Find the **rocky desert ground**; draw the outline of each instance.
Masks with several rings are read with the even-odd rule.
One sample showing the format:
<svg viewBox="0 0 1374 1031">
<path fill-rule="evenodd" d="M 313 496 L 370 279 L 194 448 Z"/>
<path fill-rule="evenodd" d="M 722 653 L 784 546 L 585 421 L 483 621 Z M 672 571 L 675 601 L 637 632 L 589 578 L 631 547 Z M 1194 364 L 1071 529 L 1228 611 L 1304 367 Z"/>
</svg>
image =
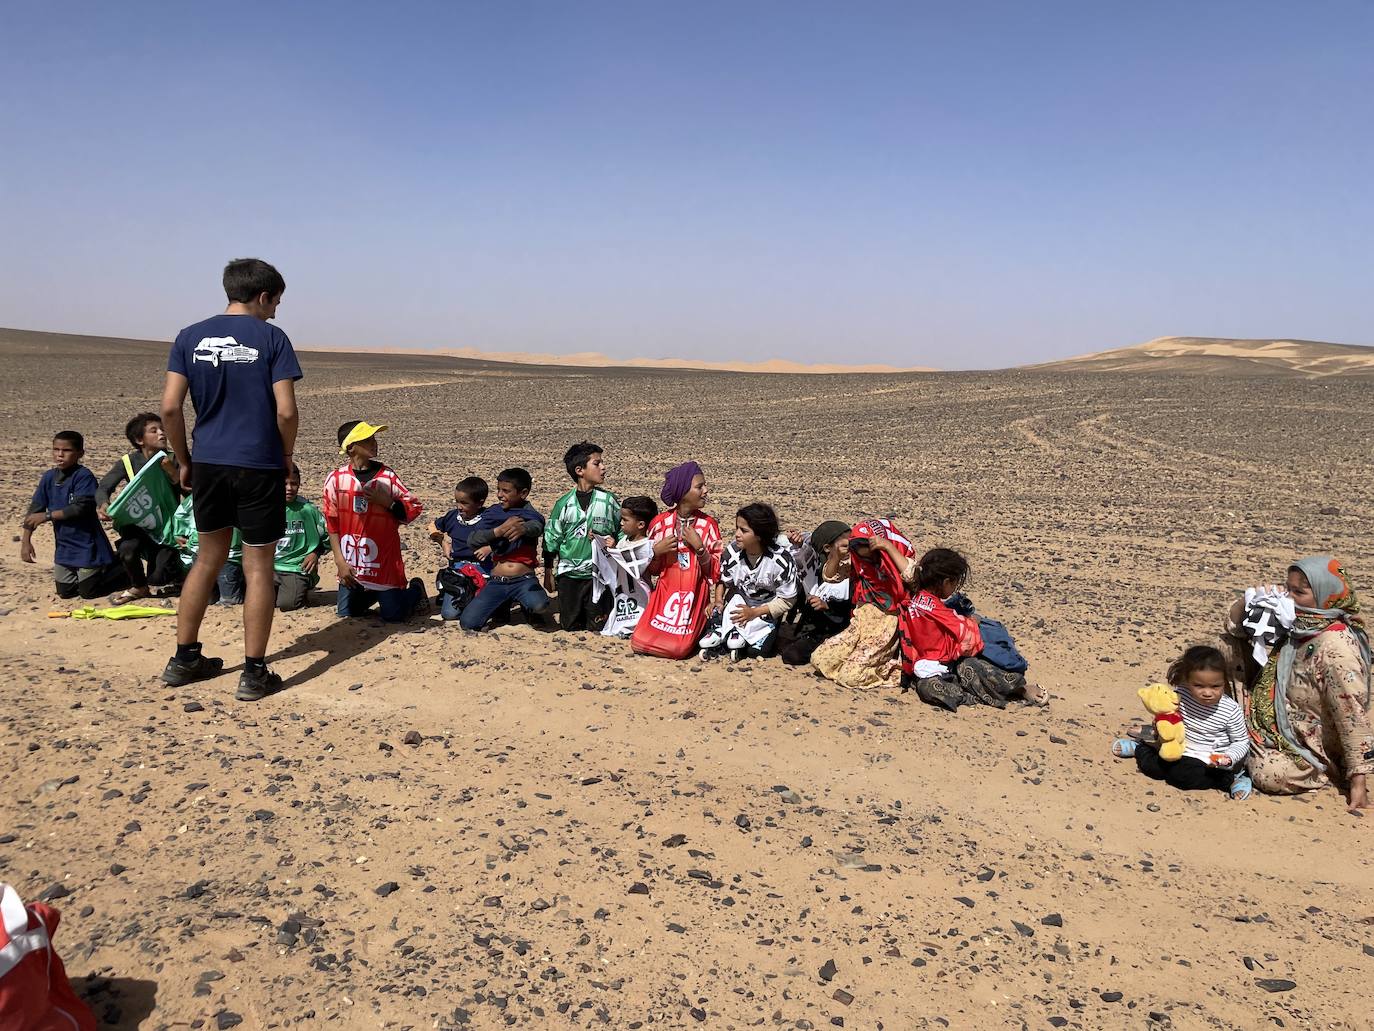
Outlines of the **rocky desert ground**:
<svg viewBox="0 0 1374 1031">
<path fill-rule="evenodd" d="M 1331 550 L 1374 593 L 1374 471 L 1364 437 L 1374 398 L 1362 375 L 1314 377 L 1233 357 L 970 373 L 803 376 L 497 365 L 447 356 L 302 353 L 300 464 L 316 489 L 334 458 L 334 428 L 350 416 L 389 423 L 381 454 L 438 514 L 461 476 L 526 464 L 544 509 L 568 486 L 560 454 L 585 436 L 605 446 L 616 491 L 656 495 L 664 468 L 689 456 L 705 465 L 718 517 L 753 499 L 773 501 L 788 526 L 809 528 L 821 519 L 892 515 L 916 542 L 967 551 L 978 606 L 1006 621 L 1054 698 L 1051 708 L 938 712 L 901 693 L 845 691 L 777 663 L 674 663 L 632 656 L 625 644 L 512 626 L 473 640 L 431 618 L 398 628 L 334 618 L 329 581 L 314 608 L 277 618 L 271 659 L 290 689 L 254 706 L 233 701 L 234 675 L 176 692 L 156 680 L 173 642 L 172 621 L 57 620 L 48 567 L 20 565 L 16 542 L 2 552 L 0 877 L 64 912 L 57 942 L 75 982 L 106 1026 L 117 1028 L 1052 1028 L 1369 1028 L 1374 959 L 1374 825 L 1348 814 L 1336 793 L 1241 803 L 1158 788 L 1107 754 L 1111 737 L 1143 720 L 1134 690 L 1157 677 L 1182 644 L 1211 636 L 1234 589 L 1279 578 L 1292 557 Z M 0 331 L 7 388 L 0 413 L 13 454 L 2 475 L 14 531 L 59 427 L 83 430 L 98 475 L 119 457 L 125 419 L 158 401 L 165 345 Z M 237 612 L 212 608 L 204 635 L 208 653 L 240 657 Z M 417 525 L 406 534 L 410 568 L 430 580 L 438 554 Z"/>
</svg>

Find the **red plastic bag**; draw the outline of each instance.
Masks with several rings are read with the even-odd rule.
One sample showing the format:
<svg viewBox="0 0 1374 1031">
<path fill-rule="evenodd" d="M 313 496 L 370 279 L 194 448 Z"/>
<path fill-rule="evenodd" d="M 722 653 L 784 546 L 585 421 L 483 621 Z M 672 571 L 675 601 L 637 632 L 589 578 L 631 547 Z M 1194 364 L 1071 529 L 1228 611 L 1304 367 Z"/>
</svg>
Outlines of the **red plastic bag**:
<svg viewBox="0 0 1374 1031">
<path fill-rule="evenodd" d="M 7 1031 L 96 1031 L 97 1023 L 90 1010 L 75 994 L 69 982 L 62 962 L 51 944 L 60 920 L 58 911 L 43 903 L 24 904 L 15 890 L 8 884 L 0 883 L 0 912 L 3 916 L 3 926 L 0 930 L 0 1027 Z"/>
<path fill-rule="evenodd" d="M 687 658 L 693 651 L 704 630 L 709 614 L 711 585 L 693 561 L 686 569 L 674 562 L 661 573 L 631 639 L 632 648 L 635 653 L 675 659 Z"/>
</svg>

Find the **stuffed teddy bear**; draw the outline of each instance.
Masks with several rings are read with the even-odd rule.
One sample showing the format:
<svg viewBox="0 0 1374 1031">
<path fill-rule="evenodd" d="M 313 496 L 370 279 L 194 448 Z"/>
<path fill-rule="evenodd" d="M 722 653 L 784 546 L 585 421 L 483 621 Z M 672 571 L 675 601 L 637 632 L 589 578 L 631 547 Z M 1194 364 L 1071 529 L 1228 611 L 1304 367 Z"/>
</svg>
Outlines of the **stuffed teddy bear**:
<svg viewBox="0 0 1374 1031">
<path fill-rule="evenodd" d="M 1163 761 L 1176 761 L 1183 756 L 1185 748 L 1185 730 L 1179 710 L 1179 697 L 1173 689 L 1163 683 L 1158 683 L 1139 689 L 1138 694 L 1147 711 L 1153 715 L 1155 729 L 1159 742 L 1158 754 Z"/>
</svg>

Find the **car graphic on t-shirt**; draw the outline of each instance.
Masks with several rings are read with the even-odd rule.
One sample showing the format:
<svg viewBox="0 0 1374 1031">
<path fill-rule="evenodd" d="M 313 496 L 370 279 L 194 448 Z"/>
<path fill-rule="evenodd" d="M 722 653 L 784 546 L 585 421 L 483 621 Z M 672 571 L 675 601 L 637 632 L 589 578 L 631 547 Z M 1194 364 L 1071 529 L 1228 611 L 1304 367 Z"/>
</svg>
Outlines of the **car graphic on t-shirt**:
<svg viewBox="0 0 1374 1031">
<path fill-rule="evenodd" d="M 254 363 L 260 354 L 257 349 L 244 345 L 240 345 L 234 337 L 204 337 L 196 346 L 193 353 L 193 361 L 202 361 L 210 363 L 213 367 L 218 368 L 221 362 L 242 363 Z"/>
</svg>

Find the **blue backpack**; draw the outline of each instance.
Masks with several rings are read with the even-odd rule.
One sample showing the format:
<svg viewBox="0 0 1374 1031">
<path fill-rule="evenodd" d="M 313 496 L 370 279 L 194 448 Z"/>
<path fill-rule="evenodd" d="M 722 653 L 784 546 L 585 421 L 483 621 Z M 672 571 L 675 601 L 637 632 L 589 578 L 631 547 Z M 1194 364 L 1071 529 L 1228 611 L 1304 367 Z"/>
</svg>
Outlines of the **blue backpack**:
<svg viewBox="0 0 1374 1031">
<path fill-rule="evenodd" d="M 954 594 L 944 603 L 960 615 L 977 618 L 984 646 L 980 656 L 999 668 L 1015 673 L 1025 673 L 1028 669 L 1029 663 L 1019 651 L 1004 624 L 997 620 L 977 614 L 970 599 L 962 594 Z"/>
</svg>

